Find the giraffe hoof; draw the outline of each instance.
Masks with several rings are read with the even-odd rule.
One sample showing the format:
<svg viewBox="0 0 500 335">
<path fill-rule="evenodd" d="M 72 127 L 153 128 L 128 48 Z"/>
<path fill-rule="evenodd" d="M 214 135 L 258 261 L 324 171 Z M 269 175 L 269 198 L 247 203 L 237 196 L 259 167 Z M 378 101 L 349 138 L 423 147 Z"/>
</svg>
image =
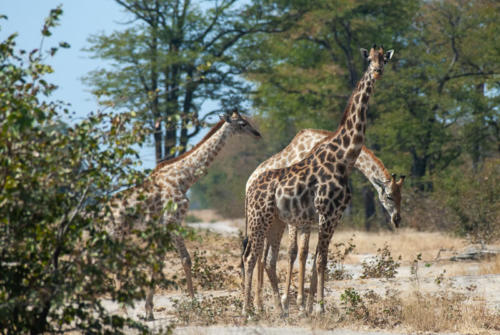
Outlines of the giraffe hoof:
<svg viewBox="0 0 500 335">
<path fill-rule="evenodd" d="M 324 308 L 324 304 L 320 303 L 317 303 L 315 306 L 314 310 L 314 314 L 319 316 L 320 315 L 324 314 L 325 312 Z"/>
<path fill-rule="evenodd" d="M 151 313 L 147 313 L 144 315 L 140 315 L 139 318 L 146 321 L 154 321 L 154 315 Z"/>
</svg>

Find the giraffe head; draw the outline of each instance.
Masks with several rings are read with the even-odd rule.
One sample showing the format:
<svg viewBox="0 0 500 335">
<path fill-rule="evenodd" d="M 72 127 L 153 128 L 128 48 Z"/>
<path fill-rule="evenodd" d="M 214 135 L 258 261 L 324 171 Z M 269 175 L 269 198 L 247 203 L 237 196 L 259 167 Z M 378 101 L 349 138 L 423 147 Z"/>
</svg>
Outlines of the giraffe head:
<svg viewBox="0 0 500 335">
<path fill-rule="evenodd" d="M 369 51 L 363 48 L 360 49 L 361 52 L 364 58 L 369 62 L 369 66 L 368 70 L 370 74 L 372 79 L 378 79 L 382 76 L 385 64 L 392 58 L 394 52 L 395 51 L 391 49 L 386 52 L 385 53 L 382 45 L 378 50 L 376 45 L 372 45 L 374 46 Z"/>
<path fill-rule="evenodd" d="M 381 187 L 382 191 L 379 194 L 379 199 L 387 211 L 391 218 L 391 223 L 398 229 L 401 221 L 401 192 L 405 177 L 404 175 L 401 175 L 399 181 L 396 181 L 396 174 L 392 174 L 391 179 L 384 182 L 379 180 L 375 180 L 376 184 Z"/>
<path fill-rule="evenodd" d="M 226 114 L 220 118 L 228 123 L 237 133 L 244 133 L 254 136 L 252 137 L 260 138 L 261 136 L 260 132 L 244 117 L 236 110 L 233 110 L 231 115 Z"/>
</svg>

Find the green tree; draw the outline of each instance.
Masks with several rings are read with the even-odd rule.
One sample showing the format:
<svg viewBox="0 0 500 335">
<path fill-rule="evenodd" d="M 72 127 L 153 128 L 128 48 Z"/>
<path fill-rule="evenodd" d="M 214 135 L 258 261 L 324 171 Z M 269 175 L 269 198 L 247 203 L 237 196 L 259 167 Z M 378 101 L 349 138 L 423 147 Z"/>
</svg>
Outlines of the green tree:
<svg viewBox="0 0 500 335">
<path fill-rule="evenodd" d="M 266 158 L 283 148 L 301 128 L 317 128 L 335 130 L 350 95 L 365 67 L 359 51 L 360 47 L 370 47 L 373 43 L 382 44 L 398 50 L 403 47 L 401 39 L 411 27 L 412 18 L 417 8 L 414 2 L 378 0 L 374 1 L 336 1 L 327 0 L 314 2 L 290 1 L 290 8 L 304 13 L 289 29 L 277 34 L 256 34 L 246 48 L 238 49 L 241 61 L 251 63 L 244 77 L 256 86 L 252 96 L 252 102 L 261 120 L 260 124 L 265 138 L 272 138 L 272 144 L 264 148 L 259 146 L 264 152 L 268 149 Z M 371 186 L 362 178 L 356 178 L 353 185 L 356 190 L 353 195 L 366 194 L 364 201 L 358 196 L 355 200 L 355 207 L 368 209 L 367 217 L 372 217 L 374 207 L 374 193 L 369 191 Z M 205 188 L 215 191 L 222 186 L 215 183 Z M 370 120 L 376 119 L 376 109 L 370 109 Z M 373 100 L 378 101 L 378 88 Z M 370 142 L 369 145 L 376 146 L 377 142 Z M 208 178 L 201 183 L 210 183 Z M 215 168 L 211 174 L 218 174 Z"/>
<path fill-rule="evenodd" d="M 132 112 L 116 116 L 106 113 L 94 114 L 79 123 L 65 124 L 59 120 L 69 118 L 69 113 L 60 102 L 50 102 L 50 94 L 56 87 L 45 80 L 45 76 L 54 70 L 42 61 L 46 56 L 43 50 L 15 50 L 15 34 L 0 42 L 0 332 L 4 334 L 29 333 L 33 334 L 76 331 L 88 333 L 122 333 L 124 327 L 134 328 L 143 334 L 148 331 L 145 326 L 128 318 L 109 314 L 102 304 L 102 299 L 106 298 L 126 305 L 144 297 L 144 287 L 151 282 L 142 269 L 162 262 L 158 257 L 171 248 L 170 233 L 171 227 L 160 228 L 152 221 L 145 231 L 132 233 L 124 239 L 117 240 L 108 235 L 106 215 L 110 209 L 106 204 L 109 198 L 119 190 L 142 182 L 144 177 L 131 162 L 139 157 L 130 145 L 144 142 L 145 135 L 141 124 L 132 122 Z M 57 23 L 62 10 L 58 8 L 51 11 L 42 30 L 43 37 L 51 36 L 51 30 Z M 117 273 L 125 283 L 119 290 L 111 279 Z M 49 56 L 57 53 L 58 47 L 48 49 Z M 147 244 L 148 248 L 137 248 L 137 243 Z M 68 43 L 60 43 L 60 47 L 68 47 Z"/>
<path fill-rule="evenodd" d="M 110 66 L 93 72 L 86 79 L 96 95 L 103 98 L 103 102 L 116 108 L 130 108 L 140 111 L 140 116 L 153 131 L 156 161 L 170 158 L 185 151 L 189 140 L 202 129 L 206 118 L 226 107 L 236 108 L 250 87 L 239 76 L 247 65 L 235 59 L 233 51 L 245 37 L 258 32 L 280 30 L 284 17 L 278 21 L 264 1 L 247 4 L 234 0 L 211 1 L 201 6 L 190 1 L 156 0 L 114 0 L 132 17 L 132 21 L 124 31 L 116 31 L 109 35 L 101 34 L 89 38 L 91 45 L 88 49 L 95 57 L 110 61 Z M 208 100 L 220 101 L 219 107 L 200 116 L 203 103 Z M 291 13 L 284 16 L 293 17 L 299 14 Z"/>
<path fill-rule="evenodd" d="M 494 143 L 498 143 L 498 75 L 500 71 L 499 37 L 500 29 L 497 23 L 500 18 L 499 2 L 486 0 L 470 1 L 424 1 L 414 21 L 414 27 L 404 38 L 405 44 L 379 90 L 377 107 L 380 117 L 373 128 L 369 128 L 369 133 L 384 149 L 383 158 L 396 163 L 404 169 L 410 170 L 413 178 L 421 189 L 433 187 L 431 183 L 425 182 L 426 178 L 452 164 L 459 162 L 462 154 L 466 154 L 477 164 L 481 159 L 497 150 Z"/>
</svg>

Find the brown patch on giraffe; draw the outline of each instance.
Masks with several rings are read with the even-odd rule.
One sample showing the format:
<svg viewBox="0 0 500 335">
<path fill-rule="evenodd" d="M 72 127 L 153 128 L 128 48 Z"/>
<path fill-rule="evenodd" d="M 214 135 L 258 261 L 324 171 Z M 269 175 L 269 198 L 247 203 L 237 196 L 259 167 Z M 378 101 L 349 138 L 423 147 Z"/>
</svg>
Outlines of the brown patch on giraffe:
<svg viewBox="0 0 500 335">
<path fill-rule="evenodd" d="M 351 129 L 353 126 L 353 124 L 351 120 L 349 118 L 346 123 L 346 125 L 347 129 Z"/>
<path fill-rule="evenodd" d="M 360 135 L 355 135 L 353 141 L 354 144 L 360 144 L 364 142 L 364 136 Z"/>
<path fill-rule="evenodd" d="M 342 140 L 343 142 L 343 146 L 346 148 L 348 148 L 350 144 L 350 137 L 348 135 L 344 135 L 346 136 L 343 136 Z"/>
<path fill-rule="evenodd" d="M 362 102 L 365 104 L 367 103 L 369 99 L 369 95 L 368 94 L 364 94 L 362 98 Z"/>
</svg>

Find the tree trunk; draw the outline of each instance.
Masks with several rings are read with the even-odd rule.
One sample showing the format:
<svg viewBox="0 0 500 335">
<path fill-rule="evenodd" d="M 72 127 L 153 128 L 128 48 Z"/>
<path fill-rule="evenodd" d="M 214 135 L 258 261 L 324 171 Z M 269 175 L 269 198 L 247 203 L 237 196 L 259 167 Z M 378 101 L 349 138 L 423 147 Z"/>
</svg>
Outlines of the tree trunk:
<svg viewBox="0 0 500 335">
<path fill-rule="evenodd" d="M 157 26 L 152 26 L 152 34 L 151 57 L 153 65 L 151 69 L 151 91 L 153 92 L 154 96 L 152 103 L 152 112 L 154 119 L 154 136 L 153 134 L 155 145 L 155 158 L 157 163 L 163 158 L 162 151 L 162 128 L 161 115 L 159 109 L 159 104 L 157 92 L 158 86 L 158 70 L 156 66 L 157 62 L 157 45 L 158 41 Z"/>
</svg>

